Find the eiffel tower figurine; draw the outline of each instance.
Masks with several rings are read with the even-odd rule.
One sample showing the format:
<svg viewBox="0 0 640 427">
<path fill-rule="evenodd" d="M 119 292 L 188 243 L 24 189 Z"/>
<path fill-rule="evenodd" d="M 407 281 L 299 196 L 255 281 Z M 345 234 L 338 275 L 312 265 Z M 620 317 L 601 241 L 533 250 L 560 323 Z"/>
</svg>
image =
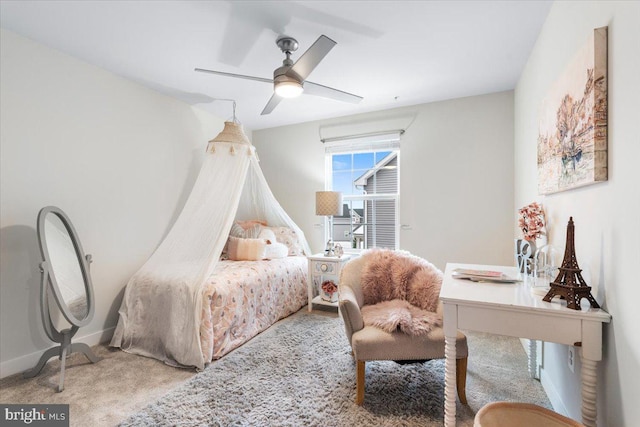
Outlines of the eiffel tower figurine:
<svg viewBox="0 0 640 427">
<path fill-rule="evenodd" d="M 558 274 L 554 281 L 549 284 L 551 288 L 543 299 L 543 301 L 550 302 L 556 295 L 567 300 L 567 307 L 576 310 L 581 310 L 580 302 L 582 298 L 587 298 L 592 308 L 601 308 L 591 294 L 591 287 L 588 286 L 581 275 L 582 269 L 579 268 L 575 255 L 574 236 L 574 224 L 571 216 L 567 228 L 566 247 L 563 261 Z"/>
</svg>

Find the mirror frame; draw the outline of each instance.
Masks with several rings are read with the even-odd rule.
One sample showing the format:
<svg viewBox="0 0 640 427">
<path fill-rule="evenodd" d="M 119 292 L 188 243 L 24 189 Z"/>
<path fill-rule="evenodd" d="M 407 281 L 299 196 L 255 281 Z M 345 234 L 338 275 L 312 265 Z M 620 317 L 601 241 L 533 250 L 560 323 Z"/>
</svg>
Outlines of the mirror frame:
<svg viewBox="0 0 640 427">
<path fill-rule="evenodd" d="M 52 290 L 58 306 L 66 320 L 73 326 L 80 327 L 87 325 L 92 319 L 94 314 L 94 298 L 92 282 L 89 272 L 89 262 L 90 256 L 85 255 L 77 234 L 68 216 L 60 209 L 54 206 L 48 206 L 41 209 L 38 215 L 37 226 L 37 233 L 41 254 L 43 261 L 42 265 L 48 270 L 48 279 L 49 285 Z M 45 221 L 48 214 L 56 215 L 61 221 L 68 233 L 73 244 L 84 282 L 88 310 L 86 316 L 82 319 L 77 319 L 70 310 L 67 304 L 63 298 L 56 277 L 55 272 L 51 265 L 45 230 Z"/>
</svg>

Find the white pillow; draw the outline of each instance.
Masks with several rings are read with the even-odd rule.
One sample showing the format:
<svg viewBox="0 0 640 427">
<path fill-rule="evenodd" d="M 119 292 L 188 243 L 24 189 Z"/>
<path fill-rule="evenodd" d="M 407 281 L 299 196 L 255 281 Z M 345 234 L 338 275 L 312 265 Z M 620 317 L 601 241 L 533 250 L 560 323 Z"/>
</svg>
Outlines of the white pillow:
<svg viewBox="0 0 640 427">
<path fill-rule="evenodd" d="M 264 227 L 273 232 L 278 242 L 284 244 L 288 247 L 288 256 L 300 256 L 304 255 L 304 251 L 302 245 L 296 232 L 292 229 L 288 227 Z"/>
<path fill-rule="evenodd" d="M 274 243 L 278 242 L 277 241 L 275 234 L 271 229 L 267 228 L 263 228 L 260 232 L 260 233 L 257 237 L 265 240 L 267 244 Z"/>
<path fill-rule="evenodd" d="M 289 248 L 285 245 L 277 242 L 276 243 L 275 238 L 273 242 L 274 243 L 266 244 L 265 253 L 265 259 L 273 259 L 286 258 L 289 252 Z"/>
<path fill-rule="evenodd" d="M 259 238 L 265 240 L 266 244 L 266 252 L 265 259 L 275 259 L 284 258 L 289 255 L 289 248 L 286 244 L 278 242 L 277 238 L 273 230 L 269 228 L 264 227 L 260 233 Z"/>
</svg>

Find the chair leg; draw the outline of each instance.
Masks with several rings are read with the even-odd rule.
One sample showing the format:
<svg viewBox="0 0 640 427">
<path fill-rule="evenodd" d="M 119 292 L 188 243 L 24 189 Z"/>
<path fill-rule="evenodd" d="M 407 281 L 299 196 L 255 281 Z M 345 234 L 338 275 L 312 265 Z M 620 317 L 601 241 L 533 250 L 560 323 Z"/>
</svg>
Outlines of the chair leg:
<svg viewBox="0 0 640 427">
<path fill-rule="evenodd" d="M 365 380 L 365 361 L 357 360 L 357 367 L 356 390 L 356 405 L 360 405 L 364 402 Z"/>
<path fill-rule="evenodd" d="M 466 385 L 467 363 L 467 357 L 459 359 L 456 359 L 456 383 L 457 391 L 459 399 L 462 404 L 467 404 L 466 393 Z"/>
</svg>

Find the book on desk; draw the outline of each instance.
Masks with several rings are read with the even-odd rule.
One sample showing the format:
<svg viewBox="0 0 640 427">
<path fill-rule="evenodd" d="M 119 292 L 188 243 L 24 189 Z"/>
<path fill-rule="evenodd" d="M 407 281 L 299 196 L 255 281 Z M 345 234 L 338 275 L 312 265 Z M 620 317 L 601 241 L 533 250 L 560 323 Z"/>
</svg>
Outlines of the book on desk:
<svg viewBox="0 0 640 427">
<path fill-rule="evenodd" d="M 469 269 L 457 268 L 452 271 L 452 277 L 458 279 L 464 279 L 476 282 L 485 282 L 508 283 L 513 283 L 521 281 L 521 279 L 507 275 L 499 271 Z"/>
</svg>

